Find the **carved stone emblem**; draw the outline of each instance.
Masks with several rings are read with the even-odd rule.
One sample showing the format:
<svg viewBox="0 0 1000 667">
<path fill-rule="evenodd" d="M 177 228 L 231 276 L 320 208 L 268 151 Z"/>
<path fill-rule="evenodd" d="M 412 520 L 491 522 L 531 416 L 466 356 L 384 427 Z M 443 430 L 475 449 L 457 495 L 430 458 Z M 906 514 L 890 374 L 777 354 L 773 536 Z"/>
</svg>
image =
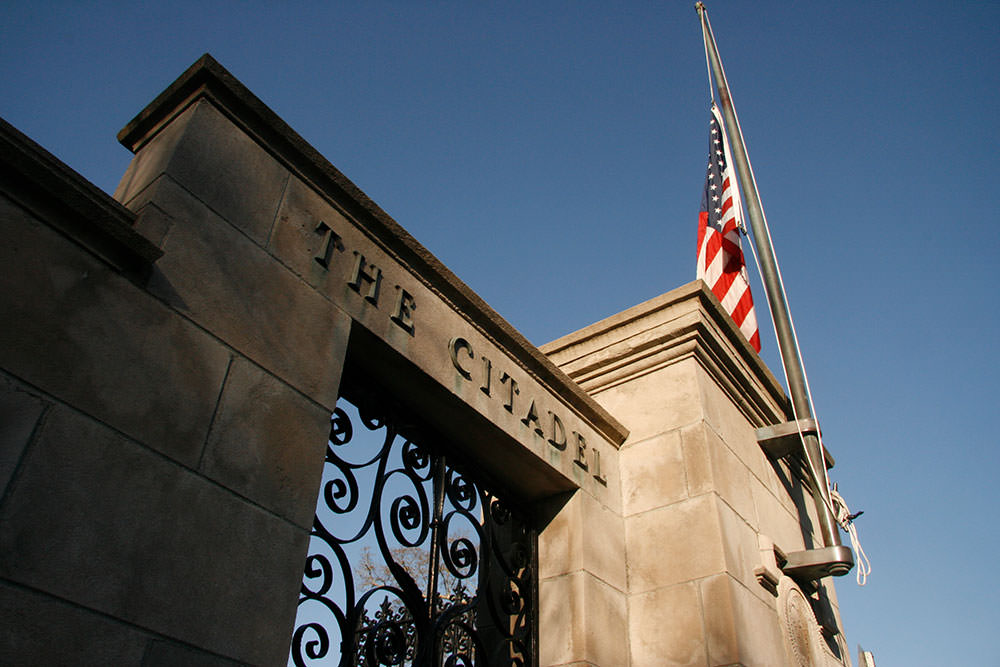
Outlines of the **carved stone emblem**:
<svg viewBox="0 0 1000 667">
<path fill-rule="evenodd" d="M 809 601 L 795 583 L 787 577 L 783 577 L 779 586 L 779 595 L 778 606 L 784 629 L 785 645 L 791 665 L 795 667 L 818 667 L 823 664 L 823 656 L 821 646 L 820 630 Z"/>
</svg>

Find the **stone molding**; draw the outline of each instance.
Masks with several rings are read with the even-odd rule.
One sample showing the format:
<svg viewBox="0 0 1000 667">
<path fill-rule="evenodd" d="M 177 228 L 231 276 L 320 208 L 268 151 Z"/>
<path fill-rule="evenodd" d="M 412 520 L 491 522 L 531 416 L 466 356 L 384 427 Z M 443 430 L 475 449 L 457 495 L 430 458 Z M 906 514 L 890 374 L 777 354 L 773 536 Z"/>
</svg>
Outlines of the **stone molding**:
<svg viewBox="0 0 1000 667">
<path fill-rule="evenodd" d="M 505 350 L 535 379 L 555 394 L 571 399 L 574 409 L 610 442 L 620 445 L 628 435 L 627 429 L 565 374 L 366 195 L 209 54 L 205 54 L 119 132 L 118 139 L 129 150 L 137 152 L 174 118 L 198 100 L 207 99 L 270 154 L 362 230 L 387 253 L 410 270 L 415 277 L 457 311 L 467 313 L 467 319 L 495 344 Z"/>
<path fill-rule="evenodd" d="M 697 280 L 544 345 L 540 349 L 572 378 L 593 395 L 688 358 L 694 358 L 754 425 L 761 426 L 785 421 L 791 418 L 791 407 L 783 388 L 722 308 L 718 300 L 701 280 Z"/>
<path fill-rule="evenodd" d="M 162 255 L 162 251 L 133 228 L 134 214 L 8 123 L 0 118 L 0 178 L 8 182 L 4 191 L 21 205 L 37 214 L 38 219 L 48 224 L 87 249 L 117 271 L 137 280 L 144 279 L 153 263 Z"/>
</svg>

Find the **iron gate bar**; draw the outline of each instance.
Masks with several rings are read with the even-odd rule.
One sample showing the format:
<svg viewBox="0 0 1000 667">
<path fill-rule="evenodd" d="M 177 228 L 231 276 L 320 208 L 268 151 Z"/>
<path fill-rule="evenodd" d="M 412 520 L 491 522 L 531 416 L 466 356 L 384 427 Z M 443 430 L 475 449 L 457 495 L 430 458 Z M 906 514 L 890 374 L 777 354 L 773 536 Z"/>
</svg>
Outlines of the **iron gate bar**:
<svg viewBox="0 0 1000 667">
<path fill-rule="evenodd" d="M 332 416 L 323 487 L 312 533 L 316 543 L 306 560 L 298 608 L 318 605 L 332 620 L 329 630 L 340 631 L 340 667 L 388 665 L 537 665 L 537 531 L 479 479 L 471 477 L 453 464 L 429 431 L 388 400 L 361 393 L 354 404 L 360 421 L 370 433 L 384 429 L 383 441 L 359 459 L 346 449 L 354 439 L 354 428 L 347 413 L 339 405 Z M 303 617 L 293 633 L 290 661 L 299 666 L 328 657 L 334 648 L 327 626 Z M 350 555 L 371 534 L 389 576 L 366 591 L 359 591 Z M 410 549 L 419 549 L 427 555 L 426 573 L 412 572 L 394 556 Z M 351 535 L 337 536 L 347 515 L 363 517 L 360 528 Z M 369 500 L 357 476 L 374 467 L 376 471 Z M 425 596 L 412 575 L 426 575 Z M 446 572 L 452 583 L 446 591 L 441 581 Z M 459 524 L 473 535 L 452 533 Z M 319 516 L 324 507 L 333 520 Z M 363 496 L 370 506 L 360 506 Z M 465 582 L 474 582 L 470 592 Z"/>
</svg>

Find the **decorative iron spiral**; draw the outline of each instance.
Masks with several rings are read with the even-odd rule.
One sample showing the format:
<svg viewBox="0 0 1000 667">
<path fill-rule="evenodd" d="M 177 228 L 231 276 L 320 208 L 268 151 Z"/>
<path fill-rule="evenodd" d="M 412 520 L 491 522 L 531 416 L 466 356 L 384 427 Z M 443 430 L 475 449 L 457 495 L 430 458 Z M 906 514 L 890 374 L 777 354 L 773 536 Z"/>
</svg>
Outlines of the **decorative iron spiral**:
<svg viewBox="0 0 1000 667">
<path fill-rule="evenodd" d="M 456 667 L 535 664 L 533 653 L 535 532 L 483 484 L 448 461 L 439 448 L 443 446 L 413 419 L 386 401 L 366 395 L 356 403 L 357 422 L 352 422 L 343 399 L 332 415 L 324 475 L 305 566 L 290 659 L 298 667 L 334 659 L 333 664 L 367 666 L 428 665 Z"/>
</svg>

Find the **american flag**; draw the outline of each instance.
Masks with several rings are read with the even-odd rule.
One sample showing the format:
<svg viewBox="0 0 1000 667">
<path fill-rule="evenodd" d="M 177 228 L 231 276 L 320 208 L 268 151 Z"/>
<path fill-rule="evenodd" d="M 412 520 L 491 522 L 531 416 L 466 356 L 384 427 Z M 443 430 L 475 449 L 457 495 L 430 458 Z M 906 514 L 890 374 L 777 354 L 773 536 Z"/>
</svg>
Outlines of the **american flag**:
<svg viewBox="0 0 1000 667">
<path fill-rule="evenodd" d="M 743 228 L 742 213 L 737 183 L 728 161 L 729 149 L 723 122 L 717 106 L 712 104 L 710 155 L 704 193 L 699 216 L 697 277 L 705 281 L 755 350 L 760 351 L 760 337 L 744 258 L 741 248 L 740 233 Z"/>
</svg>

